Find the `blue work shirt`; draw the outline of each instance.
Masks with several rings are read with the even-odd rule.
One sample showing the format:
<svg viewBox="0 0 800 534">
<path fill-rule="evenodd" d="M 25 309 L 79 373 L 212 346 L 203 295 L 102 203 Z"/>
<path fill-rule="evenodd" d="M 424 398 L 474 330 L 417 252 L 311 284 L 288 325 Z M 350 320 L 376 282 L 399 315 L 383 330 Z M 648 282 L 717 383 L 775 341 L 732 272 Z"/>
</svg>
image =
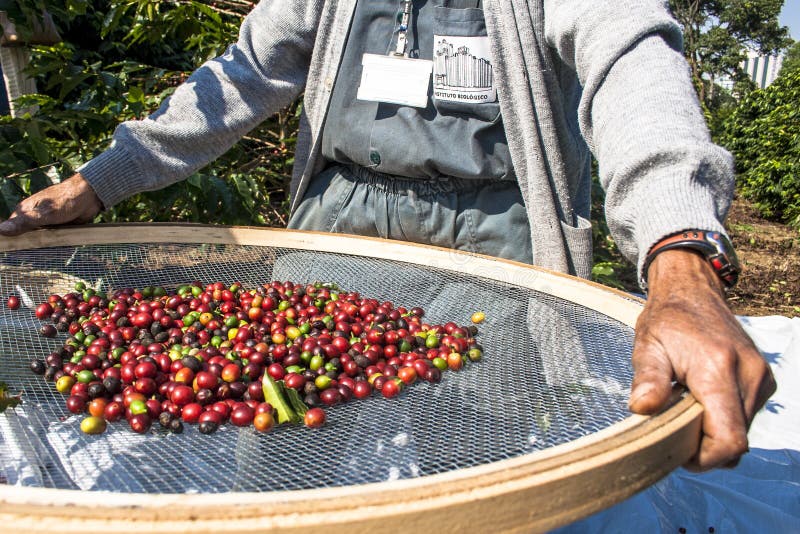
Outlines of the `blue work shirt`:
<svg viewBox="0 0 800 534">
<path fill-rule="evenodd" d="M 435 178 L 441 175 L 469 179 L 516 180 L 494 89 L 487 33 L 482 9 L 475 7 L 479 2 L 475 0 L 414 0 L 407 36 L 409 57 L 434 61 L 434 70 L 428 90 L 428 104 L 424 109 L 381 102 L 360 100 L 356 98 L 362 75 L 362 56 L 366 53 L 386 55 L 395 50 L 402 5 L 400 0 L 359 0 L 350 29 L 340 70 L 335 83 L 322 138 L 322 154 L 326 159 L 346 164 L 354 164 L 387 174 L 415 178 Z"/>
</svg>

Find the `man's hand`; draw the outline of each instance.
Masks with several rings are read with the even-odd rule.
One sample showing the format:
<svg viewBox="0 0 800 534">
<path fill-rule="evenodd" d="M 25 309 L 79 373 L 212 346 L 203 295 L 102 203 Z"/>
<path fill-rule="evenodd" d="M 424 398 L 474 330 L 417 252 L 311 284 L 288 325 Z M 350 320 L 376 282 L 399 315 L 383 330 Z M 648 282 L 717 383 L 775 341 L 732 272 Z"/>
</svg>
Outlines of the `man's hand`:
<svg viewBox="0 0 800 534">
<path fill-rule="evenodd" d="M 740 456 L 748 450 L 747 431 L 755 414 L 775 391 L 776 385 L 769 367 L 726 304 L 721 282 L 705 259 L 692 251 L 670 250 L 659 254 L 648 270 L 649 294 L 644 310 L 638 319 L 633 354 L 634 377 L 629 404 L 632 412 L 650 414 L 662 409 L 670 396 L 672 379 L 685 385 L 704 408 L 701 441 L 699 451 L 686 467 L 695 470 L 704 470 L 719 466 L 734 467 Z"/>
<path fill-rule="evenodd" d="M 38 192 L 20 202 L 8 219 L 0 224 L 0 234 L 10 236 L 18 235 L 41 227 L 71 223 L 83 223 L 91 221 L 102 209 L 102 205 L 94 191 L 85 179 L 79 174 L 75 174 L 67 180 Z"/>
</svg>

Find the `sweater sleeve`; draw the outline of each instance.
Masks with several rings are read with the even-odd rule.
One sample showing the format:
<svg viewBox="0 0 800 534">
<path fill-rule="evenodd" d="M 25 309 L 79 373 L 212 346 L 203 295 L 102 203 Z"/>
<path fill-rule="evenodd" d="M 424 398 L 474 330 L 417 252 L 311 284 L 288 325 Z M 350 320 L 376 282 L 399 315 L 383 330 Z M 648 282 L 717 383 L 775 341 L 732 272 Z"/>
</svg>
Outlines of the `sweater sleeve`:
<svg viewBox="0 0 800 534">
<path fill-rule="evenodd" d="M 601 182 L 606 192 L 606 216 L 610 230 L 622 253 L 638 266 L 639 276 L 648 249 L 665 236 L 691 228 L 724 231 L 722 223 L 729 207 L 733 192 L 733 168 L 730 153 L 712 143 L 691 79 L 688 66 L 681 52 L 682 38 L 681 30 L 663 3 L 656 0 L 635 0 L 614 2 L 552 2 L 547 29 L 548 40 L 563 60 L 574 69 L 583 87 L 578 113 L 581 132 L 598 160 Z"/>
<path fill-rule="evenodd" d="M 159 189 L 183 179 L 221 155 L 245 134 L 267 118 L 293 101 L 305 86 L 322 1 L 262 0 L 245 19 L 241 27 L 238 41 L 221 56 L 207 62 L 196 70 L 153 114 L 143 120 L 123 122 L 116 129 L 110 147 L 79 169 L 95 191 L 105 207 L 109 207 L 129 196 L 139 192 Z"/>
</svg>

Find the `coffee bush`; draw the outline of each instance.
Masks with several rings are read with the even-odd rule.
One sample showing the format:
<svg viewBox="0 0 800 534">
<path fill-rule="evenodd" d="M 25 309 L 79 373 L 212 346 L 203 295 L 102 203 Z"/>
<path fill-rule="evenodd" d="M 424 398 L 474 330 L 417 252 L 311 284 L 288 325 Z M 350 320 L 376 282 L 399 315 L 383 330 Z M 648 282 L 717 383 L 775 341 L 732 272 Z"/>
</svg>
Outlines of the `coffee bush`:
<svg viewBox="0 0 800 534">
<path fill-rule="evenodd" d="M 732 115 L 726 120 L 720 142 L 732 152 L 736 159 L 737 187 L 744 196 L 752 200 L 764 216 L 800 228 L 800 69 L 783 73 L 766 89 L 753 91 L 741 103 Z"/>
</svg>

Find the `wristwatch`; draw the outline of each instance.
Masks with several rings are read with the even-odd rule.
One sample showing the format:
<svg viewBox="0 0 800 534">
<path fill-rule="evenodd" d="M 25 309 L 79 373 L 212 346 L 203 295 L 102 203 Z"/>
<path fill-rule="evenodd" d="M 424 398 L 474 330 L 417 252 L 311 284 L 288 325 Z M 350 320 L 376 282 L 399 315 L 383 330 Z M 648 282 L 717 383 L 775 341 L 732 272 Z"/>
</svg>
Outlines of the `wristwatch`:
<svg viewBox="0 0 800 534">
<path fill-rule="evenodd" d="M 646 287 L 648 268 L 657 255 L 667 250 L 678 249 L 689 249 L 697 252 L 707 259 L 709 263 L 725 285 L 726 290 L 731 288 L 736 284 L 741 268 L 733 246 L 728 237 L 718 231 L 692 230 L 687 230 L 669 236 L 659 242 L 651 248 L 644 262 L 642 270 L 643 285 Z"/>
</svg>

